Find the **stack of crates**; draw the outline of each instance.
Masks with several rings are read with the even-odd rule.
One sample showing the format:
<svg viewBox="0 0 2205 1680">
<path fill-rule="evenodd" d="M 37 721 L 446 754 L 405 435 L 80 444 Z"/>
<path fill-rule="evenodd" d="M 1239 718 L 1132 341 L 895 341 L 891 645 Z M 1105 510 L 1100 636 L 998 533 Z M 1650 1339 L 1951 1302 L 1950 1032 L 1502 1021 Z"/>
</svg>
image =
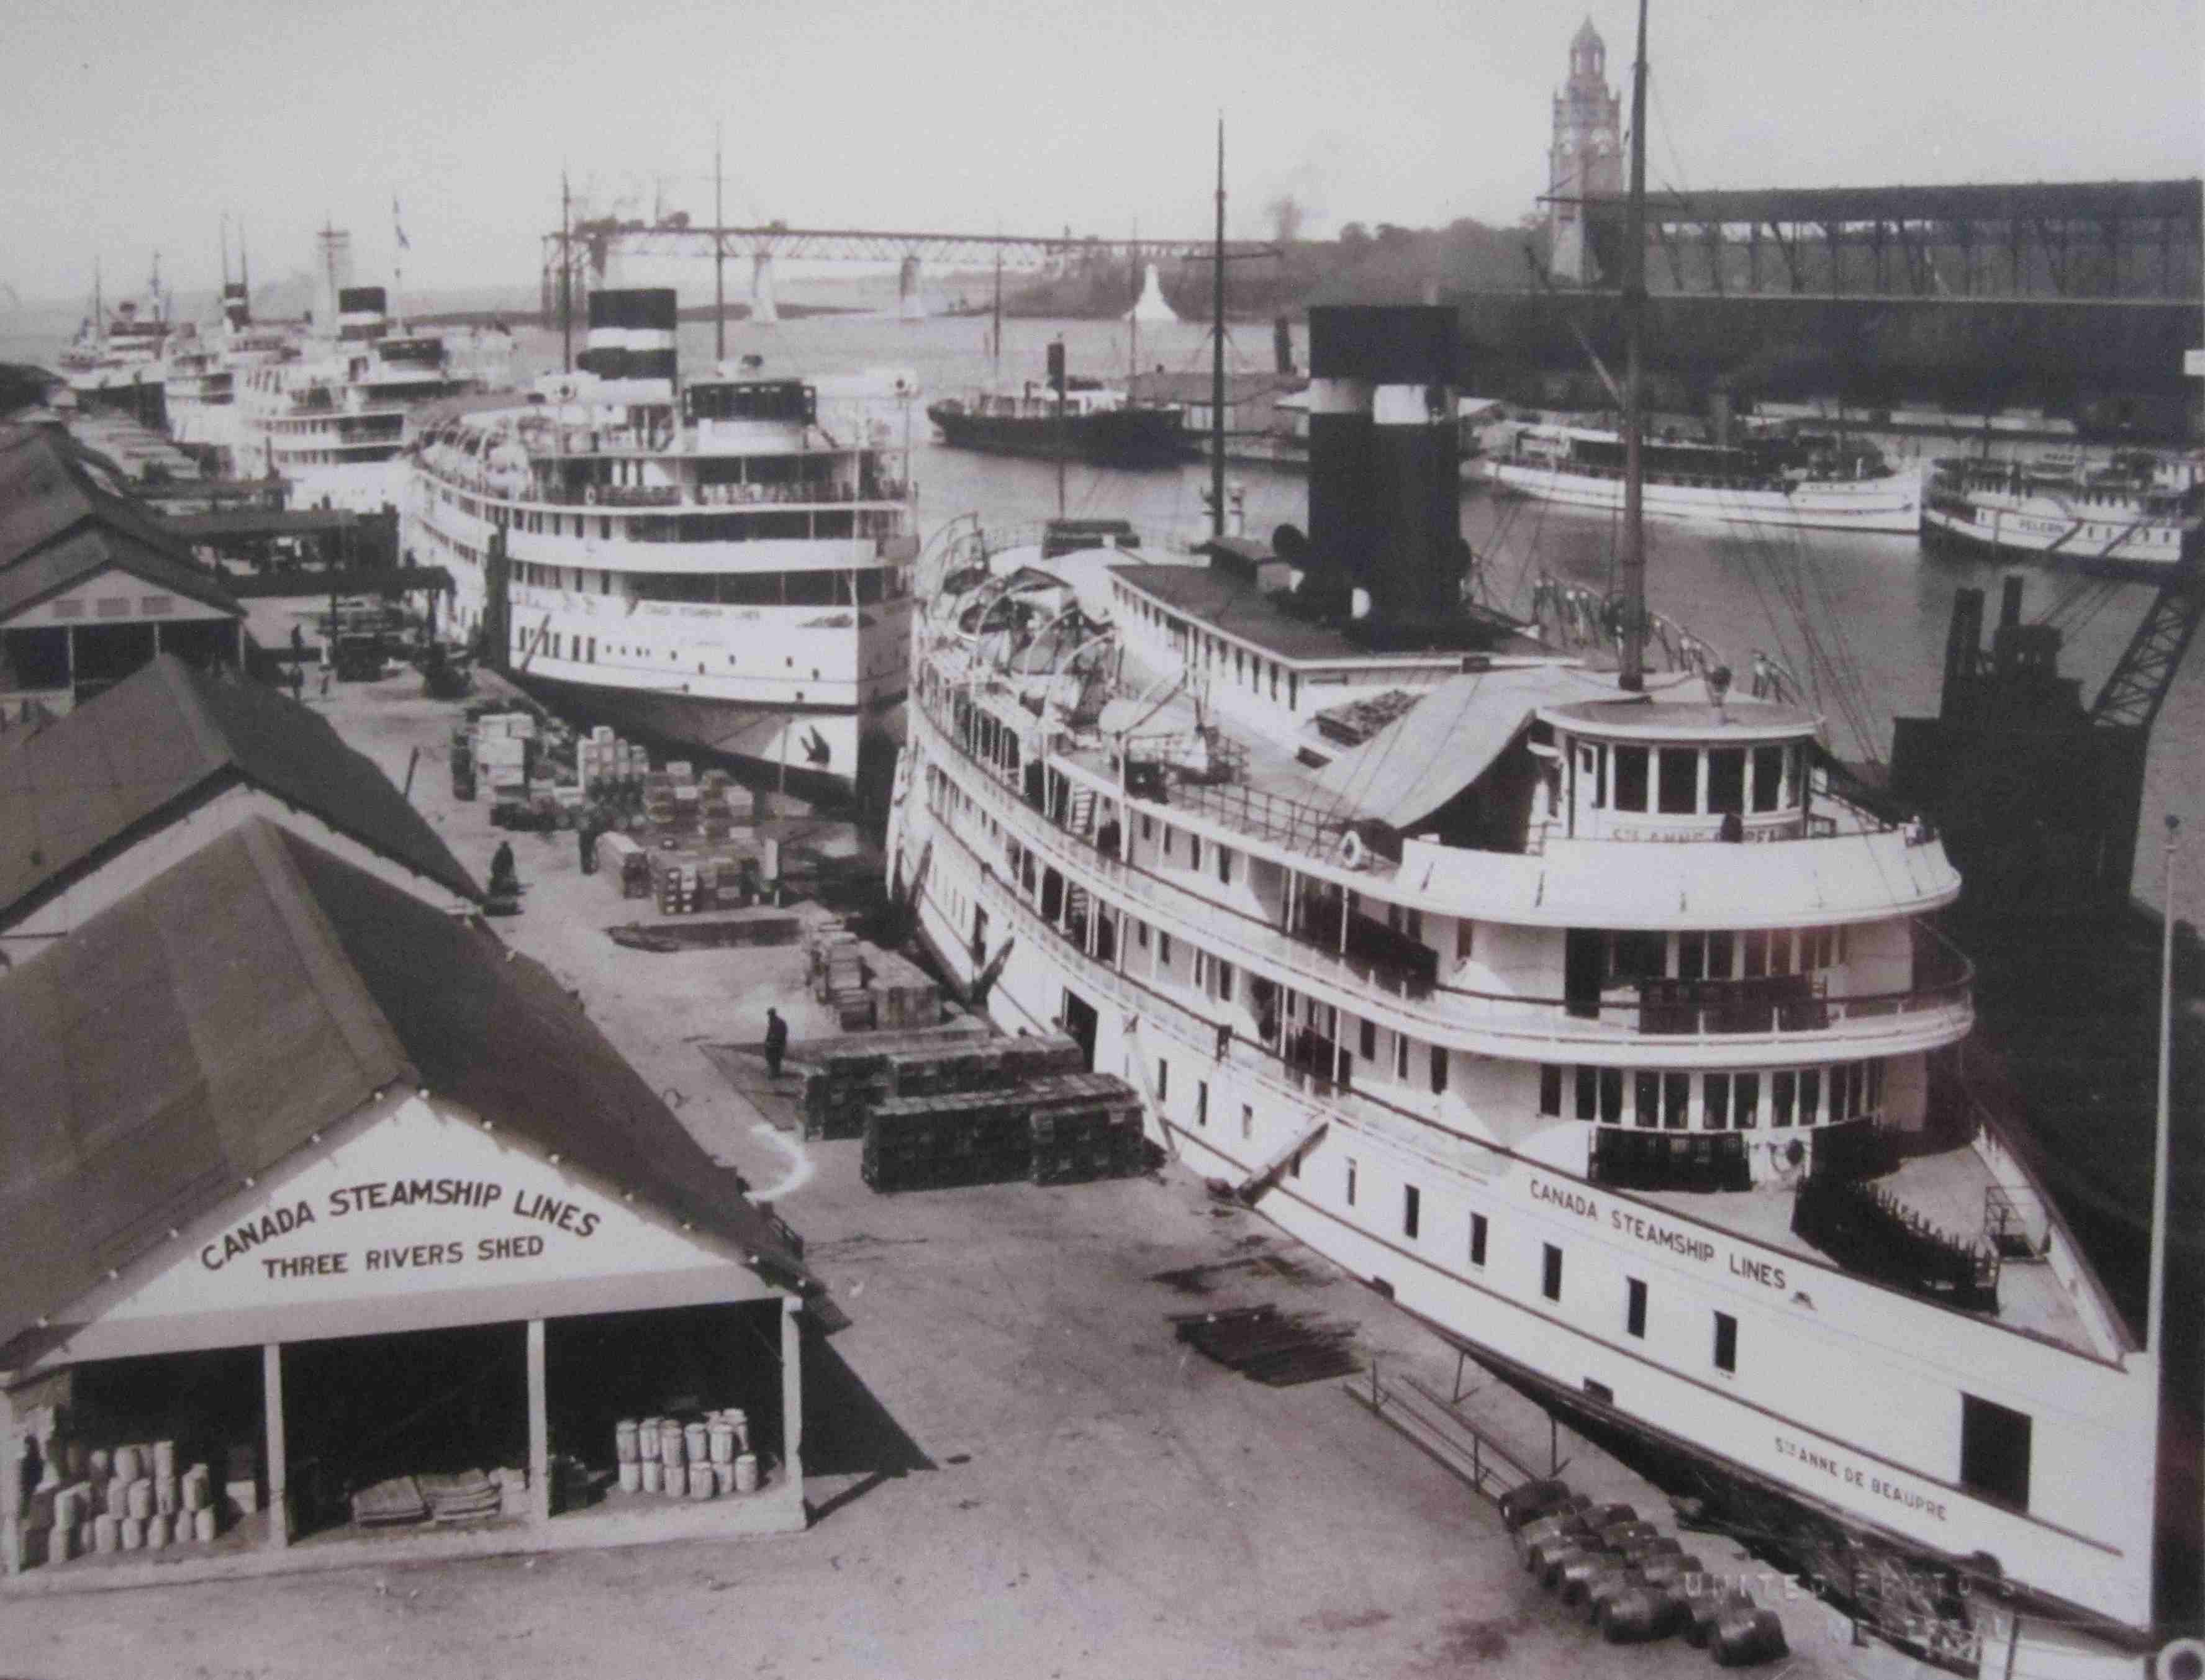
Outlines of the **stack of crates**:
<svg viewBox="0 0 2205 1680">
<path fill-rule="evenodd" d="M 877 1191 L 942 1188 L 1023 1179 L 1032 1174 L 1033 1152 L 1028 1104 L 1018 1091 L 982 1091 L 886 1099 L 870 1107 L 865 1127 L 862 1168 L 865 1181 Z"/>
<path fill-rule="evenodd" d="M 966 1031 L 887 1034 L 793 1047 L 790 1054 L 808 1067 L 805 1087 L 803 1135 L 807 1138 L 843 1139 L 861 1137 L 868 1107 L 894 1094 L 894 1076 L 889 1066 L 892 1059 L 906 1052 L 945 1056 L 992 1042 Z"/>
<path fill-rule="evenodd" d="M 840 929 L 825 932 L 811 948 L 811 974 L 814 999 L 835 1010 L 845 1030 L 853 1030 L 875 1024 L 872 1000 L 866 988 L 865 947 L 854 935 Z"/>
<path fill-rule="evenodd" d="M 622 899 L 642 899 L 653 898 L 655 891 L 649 855 L 632 836 L 618 831 L 609 831 L 597 837 L 597 848 L 598 872 Z"/>
<path fill-rule="evenodd" d="M 473 801 L 477 796 L 477 775 L 472 732 L 466 724 L 454 726 L 450 739 L 449 754 L 454 798 L 462 801 Z"/>
<path fill-rule="evenodd" d="M 588 737 L 576 741 L 575 764 L 578 784 L 585 795 L 619 781 L 624 772 L 625 746 L 609 726 L 597 726 Z"/>
<path fill-rule="evenodd" d="M 1031 1102 L 1031 1181 L 1043 1185 L 1138 1175 L 1148 1163 L 1140 1102 L 1130 1087 L 1113 1076 L 1073 1072 L 1025 1087 Z"/>
<path fill-rule="evenodd" d="M 893 953 L 883 953 L 875 963 L 875 985 L 871 988 L 877 999 L 879 1025 L 890 1030 L 932 1025 L 940 1018 L 940 997 L 937 987 L 913 962 Z"/>
<path fill-rule="evenodd" d="M 647 853 L 654 896 L 659 913 L 665 915 L 690 914 L 697 909 L 700 882 L 699 870 L 694 860 L 676 854 L 654 851 Z"/>
</svg>

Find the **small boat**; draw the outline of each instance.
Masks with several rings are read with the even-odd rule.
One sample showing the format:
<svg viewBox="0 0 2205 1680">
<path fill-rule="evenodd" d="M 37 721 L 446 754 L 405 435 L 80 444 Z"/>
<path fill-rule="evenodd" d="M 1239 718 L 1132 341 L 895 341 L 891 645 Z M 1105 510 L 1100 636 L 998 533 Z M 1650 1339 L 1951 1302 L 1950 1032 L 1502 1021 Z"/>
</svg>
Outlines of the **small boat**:
<svg viewBox="0 0 2205 1680">
<path fill-rule="evenodd" d="M 1100 465 L 1152 466 L 1173 463 L 1192 455 L 1194 445 L 1184 430 L 1184 408 L 1179 404 L 1136 402 L 1121 389 L 1082 375 L 1065 377 L 1061 395 L 1054 375 L 1049 380 L 1025 382 L 1022 388 L 977 391 L 928 405 L 926 413 L 950 446 L 1047 459 L 1073 459 Z"/>
<path fill-rule="evenodd" d="M 2120 451 L 2094 466 L 2077 451 L 2045 452 L 2030 461 L 1951 457 L 1931 463 L 1926 477 L 1921 517 L 1923 538 L 1994 556 L 2036 557 L 2072 564 L 2079 568 L 2138 574 L 2159 573 L 2196 554 L 2205 523 L 2205 451 L 2171 457 L 2144 451 Z"/>
<path fill-rule="evenodd" d="M 1917 472 L 1893 466 L 1871 442 L 1792 420 L 1750 427 L 1736 439 L 1649 434 L 1642 442 L 1645 516 L 1705 525 L 1749 525 L 1787 529 L 1832 529 L 1911 534 L 1920 525 L 1921 492 Z M 1626 499 L 1626 445 L 1621 431 L 1612 428 L 1517 422 L 1499 430 L 1484 464 L 1484 475 L 1495 486 L 1536 499 L 1605 513 L 1620 512 Z"/>
</svg>

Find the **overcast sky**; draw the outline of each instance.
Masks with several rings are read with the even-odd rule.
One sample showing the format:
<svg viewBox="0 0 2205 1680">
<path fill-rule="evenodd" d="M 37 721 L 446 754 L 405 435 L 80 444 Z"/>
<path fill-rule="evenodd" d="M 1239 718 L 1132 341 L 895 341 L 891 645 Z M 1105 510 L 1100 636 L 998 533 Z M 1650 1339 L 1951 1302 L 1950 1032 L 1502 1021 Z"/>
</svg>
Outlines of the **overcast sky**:
<svg viewBox="0 0 2205 1680">
<path fill-rule="evenodd" d="M 304 268 L 323 218 L 352 229 L 362 280 L 388 272 L 394 197 L 404 208 L 407 289 L 532 280 L 541 233 L 556 227 L 562 163 L 595 208 L 649 216 L 655 199 L 709 219 L 714 123 L 724 122 L 728 222 L 929 230 L 1198 234 L 1208 227 L 1212 124 L 1225 115 L 1234 235 L 1265 234 L 1264 205 L 1291 191 L 1318 234 L 1352 220 L 1431 226 L 1464 216 L 1513 223 L 1543 189 L 1551 106 L 1572 33 L 1588 11 L 1608 39 L 1612 82 L 1627 94 L 1631 0 L 534 0 L 491 5 L 475 0 L 4 0 L 6 76 L 0 111 L 0 279 L 27 299 L 81 297 L 97 253 L 110 282 L 138 283 L 157 247 L 172 285 L 211 287 L 223 211 L 247 223 L 257 278 Z M 2196 0 L 1655 0 L 1651 49 L 1650 179 L 1681 187 L 2172 177 L 2200 174 L 2205 71 Z"/>
</svg>

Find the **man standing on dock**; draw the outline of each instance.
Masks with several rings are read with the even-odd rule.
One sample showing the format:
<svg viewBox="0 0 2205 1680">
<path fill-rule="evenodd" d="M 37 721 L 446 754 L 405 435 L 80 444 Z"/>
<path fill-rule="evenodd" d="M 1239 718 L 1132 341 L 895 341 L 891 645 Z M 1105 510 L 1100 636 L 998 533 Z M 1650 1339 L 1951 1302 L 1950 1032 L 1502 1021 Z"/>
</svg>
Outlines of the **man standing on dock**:
<svg viewBox="0 0 2205 1680">
<path fill-rule="evenodd" d="M 770 1007 L 764 1040 L 764 1054 L 770 1078 L 777 1082 L 781 1075 L 781 1070 L 788 1036 L 788 1024 L 775 1008 Z"/>
</svg>

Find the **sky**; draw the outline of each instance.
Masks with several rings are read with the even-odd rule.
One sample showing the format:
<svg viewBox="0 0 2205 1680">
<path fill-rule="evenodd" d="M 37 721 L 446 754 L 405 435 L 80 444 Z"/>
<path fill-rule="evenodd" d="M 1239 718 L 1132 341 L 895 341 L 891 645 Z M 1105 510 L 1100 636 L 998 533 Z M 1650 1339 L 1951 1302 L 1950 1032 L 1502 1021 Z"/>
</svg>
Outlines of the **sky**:
<svg viewBox="0 0 2205 1680">
<path fill-rule="evenodd" d="M 110 285 L 140 283 L 157 249 L 171 287 L 210 290 L 219 278 L 221 217 L 244 223 L 257 282 L 306 269 L 324 218 L 353 231 L 358 279 L 384 278 L 395 256 L 392 201 L 401 206 L 406 291 L 534 282 L 541 234 L 557 227 L 562 165 L 590 211 L 649 217 L 659 205 L 710 220 L 715 124 L 723 127 L 728 222 L 941 231 L 1201 236 L 1209 228 L 1215 122 L 1226 121 L 1232 235 L 1269 236 L 1266 206 L 1291 193 L 1315 236 L 1355 221 L 1430 227 L 1465 216 L 1508 226 L 1535 206 L 1570 38 L 1588 14 L 1608 40 L 1611 80 L 1627 98 L 1631 0 L 638 0 L 484 4 L 479 0 L 6 0 L 7 91 L 0 111 L 0 283 L 25 300 L 83 299 L 98 256 Z M 2197 0 L 1655 0 L 1650 45 L 1649 181 L 1675 188 L 2193 177 L 2205 161 L 2205 61 Z M 710 265 L 698 262 L 686 289 L 709 297 Z"/>
</svg>

